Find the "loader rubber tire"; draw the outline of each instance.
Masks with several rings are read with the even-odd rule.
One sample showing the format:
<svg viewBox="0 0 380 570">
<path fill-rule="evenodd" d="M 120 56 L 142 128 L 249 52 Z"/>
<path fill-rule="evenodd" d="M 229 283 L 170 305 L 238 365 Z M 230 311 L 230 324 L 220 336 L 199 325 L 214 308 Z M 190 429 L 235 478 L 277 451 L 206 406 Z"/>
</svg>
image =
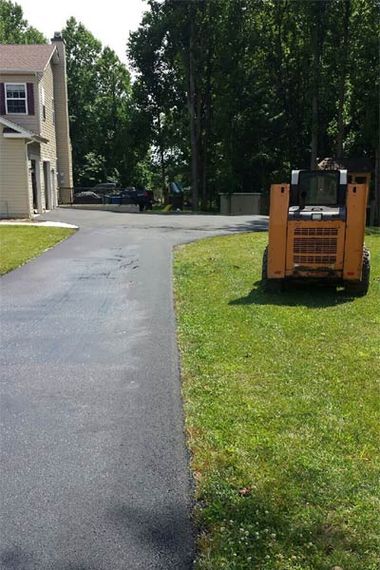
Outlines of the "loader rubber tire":
<svg viewBox="0 0 380 570">
<path fill-rule="evenodd" d="M 363 296 L 367 294 L 369 288 L 370 276 L 370 254 L 369 250 L 365 247 L 363 247 L 362 275 L 361 280 L 356 282 L 345 281 L 345 291 L 350 295 L 358 297 Z"/>
<path fill-rule="evenodd" d="M 268 276 L 267 278 L 268 257 L 268 246 L 266 246 L 263 254 L 262 265 L 262 281 L 263 283 L 267 280 Z"/>
<path fill-rule="evenodd" d="M 283 291 L 283 279 L 268 279 L 268 245 L 266 247 L 263 254 L 262 267 L 262 279 L 261 281 L 262 287 L 265 291 L 274 293 Z"/>
</svg>

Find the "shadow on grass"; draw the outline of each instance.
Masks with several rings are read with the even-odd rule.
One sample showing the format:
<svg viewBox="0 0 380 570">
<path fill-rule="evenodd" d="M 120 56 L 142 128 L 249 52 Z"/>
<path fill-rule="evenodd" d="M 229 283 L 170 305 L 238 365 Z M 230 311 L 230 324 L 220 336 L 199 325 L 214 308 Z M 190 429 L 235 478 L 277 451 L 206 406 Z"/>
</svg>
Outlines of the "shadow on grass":
<svg viewBox="0 0 380 570">
<path fill-rule="evenodd" d="M 313 309 L 325 308 L 354 301 L 354 298 L 350 296 L 342 289 L 340 290 L 333 286 L 319 285 L 315 285 L 287 284 L 282 292 L 270 292 L 265 290 L 261 281 L 256 281 L 253 288 L 247 296 L 229 301 L 229 305 L 270 305 L 293 306 L 302 306 Z"/>
<path fill-rule="evenodd" d="M 199 506 L 197 516 L 201 534 L 206 537 L 209 532 L 215 533 L 210 548 L 237 564 L 230 567 L 248 570 L 255 568 L 277 568 L 280 561 L 292 558 L 292 568 L 301 568 L 298 562 L 303 561 L 302 568 L 333 568 L 335 564 L 344 563 L 348 559 L 353 565 L 344 565 L 344 568 L 365 568 L 354 563 L 362 554 L 360 545 L 356 539 L 338 520 L 334 521 L 329 510 L 314 507 L 305 500 L 304 505 L 298 501 L 275 505 L 270 499 L 270 490 L 264 493 L 253 491 L 250 496 L 240 497 L 237 491 L 229 488 L 227 483 L 220 483 L 217 490 L 208 489 L 206 501 L 203 506 Z"/>
</svg>

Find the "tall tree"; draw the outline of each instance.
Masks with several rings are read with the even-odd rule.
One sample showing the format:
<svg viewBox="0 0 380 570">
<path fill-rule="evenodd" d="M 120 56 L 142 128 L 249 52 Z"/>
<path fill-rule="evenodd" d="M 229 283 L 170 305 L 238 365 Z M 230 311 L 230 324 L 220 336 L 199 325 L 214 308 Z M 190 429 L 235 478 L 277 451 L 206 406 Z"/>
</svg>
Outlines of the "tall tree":
<svg viewBox="0 0 380 570">
<path fill-rule="evenodd" d="M 80 173 L 85 162 L 85 158 L 88 153 L 99 153 L 94 142 L 97 136 L 98 120 L 95 110 L 95 103 L 98 93 L 98 85 L 96 69 L 96 64 L 101 54 L 102 47 L 100 42 L 87 30 L 83 24 L 77 22 L 74 18 L 70 18 L 67 22 L 62 34 L 66 44 L 67 74 L 69 105 L 70 129 L 73 151 L 73 162 L 74 184 L 80 183 Z"/>
<path fill-rule="evenodd" d="M 126 134 L 130 118 L 131 94 L 130 74 L 125 65 L 121 63 L 116 54 L 108 47 L 102 48 L 101 42 L 88 31 L 82 23 L 78 23 L 73 17 L 67 21 L 63 34 L 66 44 L 70 123 L 70 127 L 73 150 L 74 175 L 75 185 L 90 185 L 95 181 L 114 180 L 125 184 L 129 182 L 131 171 L 131 161 L 127 158 L 133 156 L 133 150 L 126 143 Z M 96 178 L 91 172 L 92 165 Z"/>
<path fill-rule="evenodd" d="M 375 0 L 267 0 L 180 0 L 151 1 L 150 10 L 130 43 L 130 53 L 147 103 L 155 103 L 159 118 L 152 130 L 153 146 L 159 148 L 161 156 L 166 157 L 173 145 L 173 131 L 166 129 L 166 136 L 159 138 L 157 125 L 172 125 L 172 107 L 175 107 L 178 145 L 175 152 L 182 154 L 193 191 L 193 206 L 198 207 L 198 196 L 203 208 L 221 191 L 262 191 L 271 181 L 287 178 L 292 167 L 315 167 L 318 156 L 337 155 L 343 158 L 362 156 L 374 160 L 378 143 L 378 35 L 379 7 Z M 175 105 L 166 102 L 172 101 L 172 91 L 176 92 Z M 178 171 L 184 167 L 178 163 Z"/>
<path fill-rule="evenodd" d="M 317 165 L 319 142 L 320 120 L 320 95 L 322 72 L 321 70 L 324 41 L 325 33 L 326 35 L 325 19 L 327 3 L 326 0 L 312 0 L 308 1 L 311 34 L 311 73 L 312 77 L 311 88 L 312 114 L 311 129 L 311 147 L 310 168 L 315 169 Z"/>
<path fill-rule="evenodd" d="M 28 24 L 27 20 L 24 20 L 22 8 L 19 4 L 14 3 L 10 0 L 0 0 L 0 43 L 9 44 L 25 44 L 46 43 L 46 39 L 41 32 Z"/>
<path fill-rule="evenodd" d="M 179 127 L 181 123 L 181 110 L 185 100 L 184 94 L 181 88 L 181 81 L 178 66 L 173 66 L 173 61 L 178 47 L 174 32 L 177 26 L 172 13 L 172 7 L 169 3 L 162 6 L 153 0 L 150 3 L 150 11 L 146 12 L 138 30 L 130 35 L 128 46 L 129 57 L 137 77 L 134 100 L 140 112 L 150 124 L 150 133 L 153 150 L 152 157 L 156 157 L 156 161 L 159 166 L 161 190 L 166 195 L 170 166 L 174 156 L 179 157 L 184 152 L 181 148 L 182 136 Z"/>
<path fill-rule="evenodd" d="M 338 85 L 337 119 L 336 154 L 337 159 L 342 159 L 344 151 L 344 141 L 345 127 L 344 112 L 347 93 L 347 76 L 348 72 L 349 42 L 350 24 L 351 0 L 344 0 L 338 4 L 341 9 L 342 18 L 340 18 L 341 22 L 341 29 L 339 49 L 340 71 Z"/>
</svg>

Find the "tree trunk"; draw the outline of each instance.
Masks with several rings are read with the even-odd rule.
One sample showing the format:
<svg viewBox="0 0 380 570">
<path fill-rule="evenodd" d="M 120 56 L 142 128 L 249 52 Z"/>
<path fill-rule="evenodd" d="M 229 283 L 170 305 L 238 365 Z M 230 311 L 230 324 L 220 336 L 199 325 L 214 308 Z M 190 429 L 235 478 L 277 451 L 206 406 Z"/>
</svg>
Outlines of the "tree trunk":
<svg viewBox="0 0 380 570">
<path fill-rule="evenodd" d="M 189 58 L 189 76 L 188 99 L 189 116 L 190 120 L 191 150 L 191 168 L 192 190 L 192 207 L 193 211 L 198 211 L 199 193 L 199 153 L 197 136 L 196 97 L 195 75 L 194 68 L 194 7 L 191 5 L 190 20 Z"/>
<path fill-rule="evenodd" d="M 340 68 L 339 88 L 337 126 L 336 157 L 338 160 L 343 158 L 344 125 L 344 108 L 346 89 L 347 63 L 348 53 L 349 22 L 350 20 L 351 4 L 350 0 L 344 0 L 344 8 L 343 35 L 341 47 Z"/>
<path fill-rule="evenodd" d="M 166 205 L 168 201 L 168 191 L 166 181 L 166 169 L 164 151 L 164 146 L 162 130 L 162 126 L 160 112 L 158 109 L 157 117 L 159 136 L 159 149 L 160 163 L 161 177 L 162 195 Z"/>
<path fill-rule="evenodd" d="M 197 203 L 199 207 L 199 199 L 200 197 L 202 202 L 203 190 L 203 157 L 202 134 L 202 96 L 201 96 L 199 84 L 196 83 L 195 90 L 195 107 L 196 111 L 195 118 L 196 148 L 195 151 L 196 155 L 197 167 L 198 165 L 197 171 L 198 179 L 197 183 L 198 189 L 198 201 Z"/>
<path fill-rule="evenodd" d="M 213 20 L 210 6 L 208 13 L 206 36 L 207 47 L 206 68 L 206 81 L 203 105 L 202 158 L 202 181 L 201 204 L 202 210 L 207 210 L 210 205 L 211 208 L 211 199 L 209 190 L 207 177 L 208 159 L 209 154 L 208 150 L 210 137 L 211 125 L 212 97 L 212 84 L 211 80 L 212 76 L 212 67 L 213 45 L 212 32 Z"/>
<path fill-rule="evenodd" d="M 316 169 L 317 165 L 318 142 L 319 120 L 318 111 L 319 103 L 319 99 L 318 94 L 316 90 L 316 84 L 314 84 L 312 100 L 312 122 L 311 152 L 310 169 L 312 170 Z"/>
<path fill-rule="evenodd" d="M 319 131 L 319 91 L 321 68 L 321 56 L 323 41 L 324 9 L 326 8 L 324 2 L 317 1 L 311 4 L 313 29 L 312 34 L 312 51 L 313 55 L 312 72 L 312 115 L 311 138 L 311 153 L 310 168 L 314 170 L 317 166 L 318 145 Z"/>
</svg>

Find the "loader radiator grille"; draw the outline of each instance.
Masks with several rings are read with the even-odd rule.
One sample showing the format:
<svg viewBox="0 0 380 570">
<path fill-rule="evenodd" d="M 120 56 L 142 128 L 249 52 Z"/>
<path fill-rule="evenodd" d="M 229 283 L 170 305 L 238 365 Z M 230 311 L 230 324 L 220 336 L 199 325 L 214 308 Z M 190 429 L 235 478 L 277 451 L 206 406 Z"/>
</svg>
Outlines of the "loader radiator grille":
<svg viewBox="0 0 380 570">
<path fill-rule="evenodd" d="M 310 239 L 294 238 L 293 254 L 336 254 L 337 246 L 337 238 L 308 238 Z"/>
<path fill-rule="evenodd" d="M 328 265 L 336 263 L 336 256 L 304 256 L 294 255 L 293 259 L 295 264 L 300 265 Z"/>
<path fill-rule="evenodd" d="M 338 229 L 336 228 L 329 228 L 306 227 L 302 228 L 296 228 L 294 231 L 294 235 L 297 236 L 337 236 L 338 234 Z"/>
<path fill-rule="evenodd" d="M 293 251 L 293 263 L 299 265 L 331 265 L 336 263 L 337 250 L 338 232 L 338 228 L 325 228 L 308 227 L 304 228 L 296 228 L 294 232 Z"/>
</svg>

